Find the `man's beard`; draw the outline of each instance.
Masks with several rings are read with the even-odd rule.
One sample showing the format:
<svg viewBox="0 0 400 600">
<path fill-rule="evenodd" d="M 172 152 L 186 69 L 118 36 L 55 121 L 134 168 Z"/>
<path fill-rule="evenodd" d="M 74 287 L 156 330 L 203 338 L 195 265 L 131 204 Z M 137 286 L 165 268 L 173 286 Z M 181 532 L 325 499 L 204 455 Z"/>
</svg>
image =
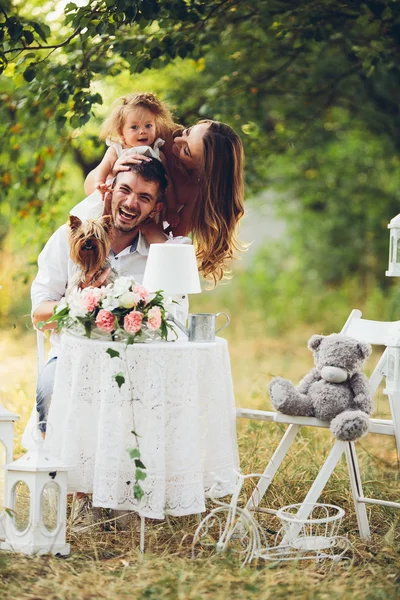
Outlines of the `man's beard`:
<svg viewBox="0 0 400 600">
<path fill-rule="evenodd" d="M 134 232 L 143 222 L 147 220 L 149 216 L 140 216 L 135 218 L 134 224 L 116 222 L 119 220 L 113 217 L 114 229 L 122 233 L 128 234 Z M 120 209 L 125 210 L 123 206 L 119 206 L 116 212 L 118 216 Z M 128 214 L 131 214 L 127 211 L 124 211 Z"/>
</svg>

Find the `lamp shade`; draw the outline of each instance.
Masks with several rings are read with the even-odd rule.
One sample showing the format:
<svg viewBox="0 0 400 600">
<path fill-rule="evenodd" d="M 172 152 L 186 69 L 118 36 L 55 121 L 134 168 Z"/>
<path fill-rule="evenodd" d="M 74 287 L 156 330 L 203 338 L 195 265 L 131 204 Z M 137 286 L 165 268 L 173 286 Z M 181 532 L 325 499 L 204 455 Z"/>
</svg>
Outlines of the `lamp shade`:
<svg viewBox="0 0 400 600">
<path fill-rule="evenodd" d="M 150 244 L 149 253 L 143 280 L 143 286 L 147 288 L 150 292 L 155 292 L 159 290 L 163 290 L 165 294 L 172 295 L 200 293 L 201 289 L 194 247 L 188 244 L 181 244 L 166 243 L 162 244 Z"/>
</svg>

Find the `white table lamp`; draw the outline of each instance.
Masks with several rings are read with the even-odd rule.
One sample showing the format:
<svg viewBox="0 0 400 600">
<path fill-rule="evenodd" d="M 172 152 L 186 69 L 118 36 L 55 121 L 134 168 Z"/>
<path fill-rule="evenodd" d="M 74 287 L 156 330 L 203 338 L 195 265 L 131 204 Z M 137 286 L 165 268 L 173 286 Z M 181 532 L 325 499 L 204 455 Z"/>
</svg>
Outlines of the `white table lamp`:
<svg viewBox="0 0 400 600">
<path fill-rule="evenodd" d="M 166 296 L 172 296 L 185 294 L 200 293 L 201 289 L 194 247 L 188 244 L 161 244 L 150 244 L 148 259 L 143 280 L 143 286 L 151 292 L 155 292 L 159 290 L 163 290 Z"/>
</svg>

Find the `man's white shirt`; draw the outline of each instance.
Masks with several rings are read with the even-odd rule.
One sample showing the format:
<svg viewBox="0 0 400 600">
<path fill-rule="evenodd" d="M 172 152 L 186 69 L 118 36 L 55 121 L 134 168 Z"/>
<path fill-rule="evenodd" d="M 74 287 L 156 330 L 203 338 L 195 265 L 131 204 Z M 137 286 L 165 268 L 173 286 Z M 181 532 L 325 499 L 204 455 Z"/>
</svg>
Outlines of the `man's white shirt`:
<svg viewBox="0 0 400 600">
<path fill-rule="evenodd" d="M 70 283 L 75 280 L 79 267 L 70 259 L 70 248 L 68 240 L 68 225 L 64 224 L 49 239 L 38 258 L 38 272 L 32 284 L 31 290 L 32 314 L 42 302 L 49 301 L 59 302 L 63 298 Z M 108 259 L 111 266 L 118 276 L 131 276 L 138 284 L 142 283 L 150 245 L 140 231 L 133 245 L 126 248 L 116 255 L 111 251 Z M 48 358 L 57 357 L 60 340 L 60 335 L 52 332 L 50 337 L 51 347 Z M 185 321 L 188 310 L 188 298 L 183 296 L 178 299 L 180 306 L 180 319 Z M 169 238 L 165 243 L 191 243 L 190 238 L 185 237 Z"/>
</svg>

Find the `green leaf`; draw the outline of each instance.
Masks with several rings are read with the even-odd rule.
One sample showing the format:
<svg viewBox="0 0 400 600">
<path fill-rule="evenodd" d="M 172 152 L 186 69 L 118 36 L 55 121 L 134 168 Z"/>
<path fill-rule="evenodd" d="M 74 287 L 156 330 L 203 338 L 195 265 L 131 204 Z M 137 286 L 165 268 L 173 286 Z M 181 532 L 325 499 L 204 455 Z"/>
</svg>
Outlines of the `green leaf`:
<svg viewBox="0 0 400 600">
<path fill-rule="evenodd" d="M 91 330 L 92 324 L 90 320 L 85 320 L 84 323 L 85 331 L 85 335 L 89 338 L 91 338 Z"/>
<path fill-rule="evenodd" d="M 43 23 L 39 25 L 39 23 L 35 22 L 31 22 L 29 23 L 45 43 L 47 40 L 47 38 L 50 34 L 50 29 L 47 25 L 43 24 Z"/>
<path fill-rule="evenodd" d="M 142 461 L 138 458 L 133 462 L 135 462 L 135 466 L 140 469 L 146 469 L 146 467 Z"/>
<path fill-rule="evenodd" d="M 64 103 L 68 101 L 70 95 L 68 91 L 69 90 L 62 90 L 59 94 L 59 98 L 60 102 Z"/>
<path fill-rule="evenodd" d="M 10 36 L 11 40 L 15 41 L 21 37 L 23 31 L 23 27 L 19 21 L 18 22 L 16 18 L 12 18 L 5 22 L 8 23 L 8 32 Z"/>
<path fill-rule="evenodd" d="M 134 498 L 137 500 L 141 500 L 144 495 L 144 492 L 138 483 L 133 486 Z"/>
<path fill-rule="evenodd" d="M 78 128 L 81 126 L 80 117 L 77 115 L 73 115 L 70 119 L 70 123 L 73 128 Z"/>
<path fill-rule="evenodd" d="M 64 11 L 66 13 L 70 13 L 68 12 L 75 11 L 77 9 L 77 5 L 72 2 L 70 2 L 65 6 Z"/>
<path fill-rule="evenodd" d="M 137 468 L 135 472 L 135 479 L 139 481 L 141 480 L 145 480 L 147 477 L 147 473 L 146 473 L 142 470 L 138 468 Z"/>
<path fill-rule="evenodd" d="M 30 44 L 34 41 L 34 37 L 32 32 L 29 30 L 25 30 L 27 29 L 23 30 L 23 35 L 27 44 L 29 45 Z"/>
<path fill-rule="evenodd" d="M 85 115 L 80 116 L 79 121 L 81 126 L 85 125 L 90 119 L 90 115 L 89 114 L 85 114 Z"/>
<path fill-rule="evenodd" d="M 24 72 L 23 75 L 24 79 L 29 83 L 34 80 L 36 75 L 36 71 L 34 67 L 30 65 Z"/>
<path fill-rule="evenodd" d="M 91 104 L 98 104 L 102 105 L 103 104 L 103 100 L 101 95 L 98 93 L 94 94 L 90 97 Z"/>
<path fill-rule="evenodd" d="M 118 385 L 118 386 L 120 389 L 124 382 L 125 384 L 125 378 L 122 372 L 116 374 L 115 373 L 113 377 Z"/>
<path fill-rule="evenodd" d="M 120 353 L 117 351 L 111 348 L 108 348 L 106 351 L 106 352 L 111 358 L 120 357 Z"/>
<path fill-rule="evenodd" d="M 132 337 L 131 335 L 127 337 L 126 342 L 127 345 L 130 345 L 134 344 L 135 339 L 133 335 Z"/>
<path fill-rule="evenodd" d="M 128 451 L 130 458 L 135 459 L 139 459 L 140 457 L 140 452 L 138 448 L 132 448 L 128 450 Z"/>
</svg>

